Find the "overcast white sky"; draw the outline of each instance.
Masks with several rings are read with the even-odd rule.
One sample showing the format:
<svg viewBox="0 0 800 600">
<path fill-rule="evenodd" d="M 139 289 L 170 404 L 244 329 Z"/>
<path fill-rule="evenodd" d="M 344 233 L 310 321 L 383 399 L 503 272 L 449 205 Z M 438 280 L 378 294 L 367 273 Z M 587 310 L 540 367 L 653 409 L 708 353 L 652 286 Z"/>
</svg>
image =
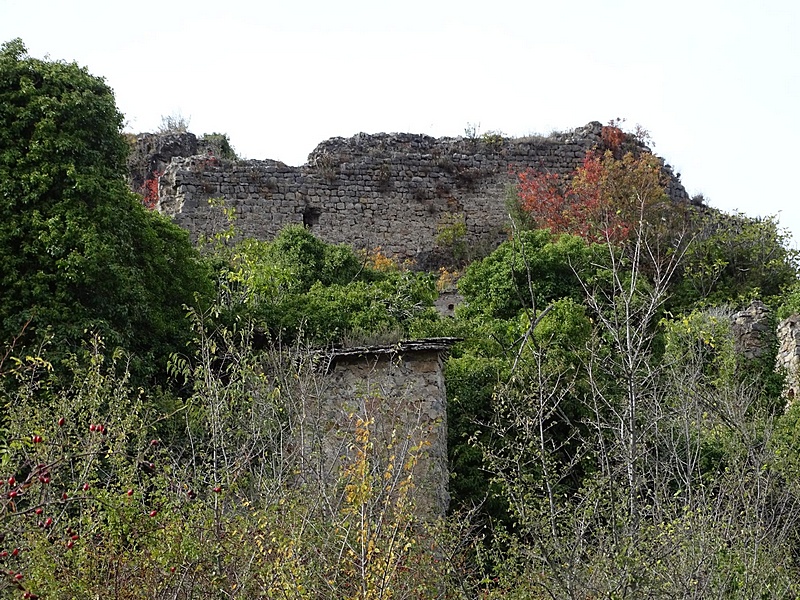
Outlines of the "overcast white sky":
<svg viewBox="0 0 800 600">
<path fill-rule="evenodd" d="M 110 82 L 131 132 L 155 130 L 163 115 L 180 114 L 189 118 L 192 132 L 227 132 L 236 150 L 247 158 L 273 158 L 298 166 L 321 140 L 334 136 L 400 131 L 442 136 L 463 135 L 468 123 L 509 135 L 543 134 L 619 117 L 650 130 L 658 152 L 679 171 L 690 194 L 703 193 L 714 207 L 756 216 L 776 214 L 800 241 L 800 173 L 794 153 L 800 139 L 800 3 L 796 0 L 675 0 L 668 2 L 613 0 L 424 0 L 396 2 L 345 0 L 220 1 L 0 0 L 0 42 L 20 36 L 33 56 L 78 62 Z"/>
</svg>

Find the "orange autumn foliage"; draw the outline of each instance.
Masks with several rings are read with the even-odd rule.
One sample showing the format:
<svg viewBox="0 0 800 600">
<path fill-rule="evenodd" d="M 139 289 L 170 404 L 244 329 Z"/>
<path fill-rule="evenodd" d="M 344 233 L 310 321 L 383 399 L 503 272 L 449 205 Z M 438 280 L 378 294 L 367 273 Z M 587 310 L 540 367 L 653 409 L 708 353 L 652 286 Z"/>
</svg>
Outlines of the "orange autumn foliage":
<svg viewBox="0 0 800 600">
<path fill-rule="evenodd" d="M 640 223 L 646 221 L 649 214 L 667 198 L 662 180 L 661 161 L 651 153 L 643 152 L 637 156 L 628 152 L 618 160 L 609 149 L 603 153 L 592 151 L 587 153 L 581 166 L 569 177 L 562 177 L 556 174 L 542 173 L 529 169 L 517 175 L 518 182 L 517 191 L 521 208 L 532 217 L 537 226 L 550 229 L 554 234 L 567 233 L 580 236 L 592 242 L 621 242 L 629 238 Z"/>
<path fill-rule="evenodd" d="M 604 146 L 616 154 L 622 147 L 627 138 L 627 136 L 623 130 L 612 122 L 608 125 L 603 126 L 601 132 L 601 138 Z"/>
</svg>

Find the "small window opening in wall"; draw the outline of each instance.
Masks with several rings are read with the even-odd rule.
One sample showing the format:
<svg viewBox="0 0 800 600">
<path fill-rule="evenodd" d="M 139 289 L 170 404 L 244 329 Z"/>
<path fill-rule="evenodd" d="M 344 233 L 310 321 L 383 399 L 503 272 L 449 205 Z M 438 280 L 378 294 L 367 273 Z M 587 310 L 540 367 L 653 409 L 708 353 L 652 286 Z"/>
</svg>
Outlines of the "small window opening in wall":
<svg viewBox="0 0 800 600">
<path fill-rule="evenodd" d="M 321 212 L 320 208 L 312 207 L 305 207 L 302 213 L 303 223 L 305 227 L 310 229 L 314 226 L 318 224 L 320 218 Z"/>
</svg>

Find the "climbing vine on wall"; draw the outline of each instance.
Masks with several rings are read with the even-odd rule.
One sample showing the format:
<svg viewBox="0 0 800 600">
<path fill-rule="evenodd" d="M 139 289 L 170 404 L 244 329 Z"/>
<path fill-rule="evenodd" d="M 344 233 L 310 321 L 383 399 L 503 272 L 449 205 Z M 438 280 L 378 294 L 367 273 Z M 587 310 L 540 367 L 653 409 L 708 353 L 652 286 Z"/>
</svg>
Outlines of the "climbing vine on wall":
<svg viewBox="0 0 800 600">
<path fill-rule="evenodd" d="M 142 202 L 147 209 L 155 209 L 159 198 L 159 187 L 160 177 L 163 175 L 163 171 L 153 171 L 150 175 L 144 182 L 139 191 L 142 197 Z"/>
</svg>

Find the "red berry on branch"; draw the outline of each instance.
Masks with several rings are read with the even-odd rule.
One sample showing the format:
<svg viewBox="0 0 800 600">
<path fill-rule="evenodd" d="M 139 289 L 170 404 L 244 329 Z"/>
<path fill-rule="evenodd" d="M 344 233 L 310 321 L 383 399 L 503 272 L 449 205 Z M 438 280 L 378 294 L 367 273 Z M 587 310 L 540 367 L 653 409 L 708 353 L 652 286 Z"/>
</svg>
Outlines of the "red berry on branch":
<svg viewBox="0 0 800 600">
<path fill-rule="evenodd" d="M 83 488 L 84 491 L 88 491 L 90 489 L 90 485 L 87 481 L 87 483 L 84 483 Z"/>
<path fill-rule="evenodd" d="M 52 517 L 48 517 L 45 521 L 44 524 L 44 528 L 49 528 L 53 523 L 53 519 Z"/>
<path fill-rule="evenodd" d="M 64 417 L 62 417 L 58 419 L 57 423 L 59 427 L 61 427 L 65 424 L 65 420 Z"/>
<path fill-rule="evenodd" d="M 155 517 L 158 513 L 158 511 L 157 510 L 153 510 L 149 512 L 149 516 L 151 517 Z"/>
<path fill-rule="evenodd" d="M 43 513 L 43 509 L 40 507 L 39 507 L 35 509 L 35 513 L 36 515 L 40 515 Z"/>
</svg>

